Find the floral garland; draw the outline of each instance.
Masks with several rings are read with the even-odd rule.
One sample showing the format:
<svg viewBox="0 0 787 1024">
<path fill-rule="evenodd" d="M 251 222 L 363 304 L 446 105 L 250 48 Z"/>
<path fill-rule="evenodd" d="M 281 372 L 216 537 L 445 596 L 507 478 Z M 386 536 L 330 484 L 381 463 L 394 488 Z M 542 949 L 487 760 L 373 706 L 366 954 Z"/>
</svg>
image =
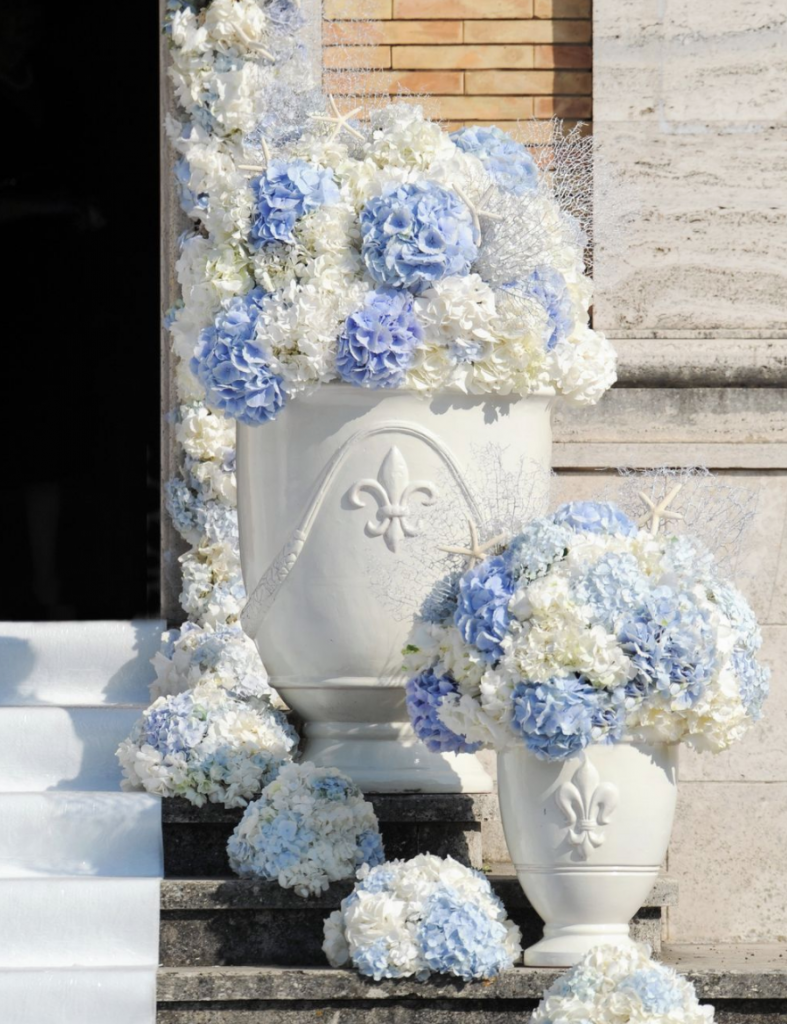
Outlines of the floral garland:
<svg viewBox="0 0 787 1024">
<path fill-rule="evenodd" d="M 452 975 L 467 981 L 490 978 L 511 967 L 521 953 L 521 935 L 484 875 L 447 858 L 425 854 L 408 861 L 395 860 L 374 868 L 364 867 L 358 873 L 359 880 L 352 892 L 325 922 L 323 949 L 332 967 L 351 965 L 373 979 L 412 977 L 424 982 L 432 973 Z"/>
<path fill-rule="evenodd" d="M 286 765 L 255 802 L 249 805 L 228 843 L 230 866 L 237 874 L 278 881 L 282 887 L 294 889 L 301 896 L 317 895 L 326 890 L 330 883 L 351 878 L 362 864 L 372 867 L 385 861 L 377 819 L 373 809 L 350 778 L 333 768 L 319 768 L 307 763 Z"/>
<path fill-rule="evenodd" d="M 431 620 L 417 623 L 406 656 L 412 677 L 407 687 L 407 705 L 417 734 L 432 750 L 477 750 L 482 744 L 501 749 L 520 743 L 539 757 L 553 761 L 573 756 L 590 743 L 617 742 L 626 737 L 646 742 L 686 742 L 700 750 L 723 751 L 759 718 L 768 690 L 769 671 L 755 660 L 762 640 L 753 612 L 740 592 L 719 577 L 712 556 L 685 536 L 654 534 L 663 505 L 652 513 L 652 530 L 641 528 L 612 503 L 574 502 L 535 522 L 500 551 L 464 572 L 432 607 Z"/>
<path fill-rule="evenodd" d="M 646 946 L 638 946 L 630 950 L 602 945 L 592 950 L 575 966 L 549 988 L 531 1017 L 531 1024 L 713 1024 L 714 1007 L 700 1005 L 693 985 L 671 968 L 653 961 Z"/>
</svg>

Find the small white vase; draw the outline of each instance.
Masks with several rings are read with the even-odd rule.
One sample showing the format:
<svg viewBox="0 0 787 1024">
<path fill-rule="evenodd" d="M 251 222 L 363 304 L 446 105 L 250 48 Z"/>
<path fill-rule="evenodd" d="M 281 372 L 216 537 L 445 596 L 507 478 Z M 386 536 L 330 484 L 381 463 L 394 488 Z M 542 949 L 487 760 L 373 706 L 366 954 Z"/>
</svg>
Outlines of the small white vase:
<svg viewBox="0 0 787 1024">
<path fill-rule="evenodd" d="M 534 481 L 543 477 L 543 499 L 546 503 L 551 457 L 551 394 L 519 398 L 447 395 L 428 400 L 408 391 L 378 391 L 333 384 L 293 401 L 274 422 L 256 428 L 238 427 L 238 480 L 241 561 L 249 598 L 242 626 L 256 643 L 274 686 L 305 722 L 305 759 L 343 769 L 367 792 L 489 792 L 493 784 L 475 755 L 431 753 L 415 736 L 406 710 L 402 651 L 425 593 L 435 582 L 413 552 L 436 552 L 441 542 L 431 525 L 445 510 L 457 515 L 469 542 L 467 517 L 478 518 L 468 472 L 487 448 L 522 456 Z M 398 589 L 396 609 L 392 612 L 386 589 Z M 518 485 L 524 492 L 528 480 L 519 478 Z"/>
<path fill-rule="evenodd" d="M 541 761 L 523 747 L 510 749 L 498 756 L 498 782 L 502 822 L 509 851 L 524 892 L 545 923 L 543 939 L 525 951 L 526 966 L 569 967 L 578 962 L 590 948 L 599 945 L 630 946 L 629 921 L 645 902 L 658 876 L 669 843 L 677 794 L 677 745 L 652 746 L 625 742 L 612 745 L 591 745 L 578 757 L 558 762 Z"/>
</svg>

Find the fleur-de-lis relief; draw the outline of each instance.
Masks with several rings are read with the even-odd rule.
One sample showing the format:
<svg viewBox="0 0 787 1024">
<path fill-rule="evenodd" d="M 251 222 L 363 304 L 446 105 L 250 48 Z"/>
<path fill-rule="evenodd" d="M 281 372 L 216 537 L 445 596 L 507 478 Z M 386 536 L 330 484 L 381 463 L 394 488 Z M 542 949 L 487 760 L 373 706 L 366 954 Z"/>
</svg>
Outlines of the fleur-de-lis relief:
<svg viewBox="0 0 787 1024">
<path fill-rule="evenodd" d="M 419 524 L 412 519 L 412 510 L 409 503 L 415 494 L 422 494 L 421 505 L 426 506 L 432 505 L 439 497 L 438 490 L 431 482 L 422 480 L 410 481 L 408 468 L 403 455 L 397 447 L 393 446 L 386 455 L 381 465 L 377 479 L 365 478 L 358 481 L 350 490 L 348 498 L 354 508 L 364 508 L 366 503 L 360 492 L 365 491 L 378 500 L 377 520 L 367 520 L 366 531 L 369 536 L 376 537 L 383 536 L 386 544 L 392 552 L 396 553 L 400 542 L 404 537 L 418 536 Z"/>
<path fill-rule="evenodd" d="M 568 825 L 568 838 L 581 860 L 587 860 L 590 852 L 604 843 L 605 836 L 602 830 L 610 822 L 619 802 L 619 790 L 613 783 L 600 783 L 600 775 L 584 753 L 582 761 L 570 780 L 563 782 L 556 791 L 555 798 L 557 805 L 565 817 Z"/>
</svg>

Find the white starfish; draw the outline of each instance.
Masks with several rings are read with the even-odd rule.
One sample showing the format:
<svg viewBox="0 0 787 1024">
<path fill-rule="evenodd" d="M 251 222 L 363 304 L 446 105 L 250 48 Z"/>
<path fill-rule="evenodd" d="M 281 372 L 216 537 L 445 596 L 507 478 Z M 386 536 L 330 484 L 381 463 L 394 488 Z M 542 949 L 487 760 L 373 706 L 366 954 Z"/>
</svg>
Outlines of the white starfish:
<svg viewBox="0 0 787 1024">
<path fill-rule="evenodd" d="M 468 517 L 468 521 L 470 532 L 470 546 L 466 548 L 453 546 L 440 546 L 439 550 L 452 554 L 456 554 L 466 557 L 468 561 L 467 568 L 471 569 L 478 563 L 484 560 L 487 552 L 508 539 L 506 535 L 501 535 L 483 543 L 479 543 L 477 526 L 473 520 Z"/>
<path fill-rule="evenodd" d="M 341 114 L 339 110 L 333 95 L 329 95 L 329 100 L 335 115 L 333 116 L 326 114 L 309 114 L 308 116 L 314 120 L 329 124 L 336 124 L 332 132 L 329 141 L 333 141 L 342 130 L 345 130 L 358 139 L 365 142 L 364 137 L 359 131 L 349 124 L 350 119 L 361 112 L 362 107 L 358 107 L 354 109 L 346 114 Z"/>
<path fill-rule="evenodd" d="M 495 221 L 499 221 L 503 219 L 501 215 L 496 214 L 484 207 L 493 191 L 494 186 L 490 186 L 481 198 L 478 203 L 474 203 L 459 185 L 454 185 L 454 190 L 460 198 L 470 210 L 476 232 L 480 237 L 481 229 L 481 218 L 484 218 Z"/>
<path fill-rule="evenodd" d="M 676 511 L 668 510 L 668 507 L 680 491 L 683 485 L 679 484 L 664 498 L 657 504 L 650 499 L 645 493 L 639 491 L 639 497 L 648 507 L 648 511 L 639 518 L 637 526 L 643 526 L 650 525 L 650 531 L 653 536 L 657 534 L 661 521 L 678 521 L 683 519 L 682 513 Z"/>
</svg>

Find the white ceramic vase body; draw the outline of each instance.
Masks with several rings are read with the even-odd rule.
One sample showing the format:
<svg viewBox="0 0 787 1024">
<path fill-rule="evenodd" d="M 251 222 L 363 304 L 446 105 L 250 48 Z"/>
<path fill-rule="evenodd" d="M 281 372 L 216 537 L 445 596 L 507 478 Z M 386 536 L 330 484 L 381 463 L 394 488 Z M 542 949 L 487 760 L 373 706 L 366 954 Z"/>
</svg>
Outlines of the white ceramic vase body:
<svg viewBox="0 0 787 1024">
<path fill-rule="evenodd" d="M 487 445 L 520 452 L 534 473 L 548 478 L 551 459 L 550 395 L 508 400 L 454 395 L 425 400 L 407 391 L 372 391 L 345 385 L 330 385 L 292 402 L 273 423 L 238 429 L 238 472 L 241 560 L 249 600 L 243 616 L 244 630 L 255 640 L 274 687 L 305 722 L 303 759 L 345 770 L 366 792 L 487 792 L 492 782 L 475 755 L 433 754 L 415 738 L 406 710 L 402 653 L 423 595 L 405 594 L 395 615 L 386 602 L 384 580 L 397 587 L 404 558 L 411 557 L 410 575 L 419 576 L 409 545 L 430 543 L 428 513 L 437 514 L 439 503 L 450 503 L 460 511 L 463 531 L 475 511 L 464 468 Z"/>
<path fill-rule="evenodd" d="M 650 746 L 625 742 L 613 745 L 590 745 L 583 754 L 562 762 L 541 761 L 524 748 L 511 749 L 498 756 L 498 782 L 502 822 L 509 851 L 524 892 L 545 923 L 544 939 L 525 951 L 525 964 L 533 966 L 567 967 L 576 964 L 589 949 L 602 944 L 630 946 L 629 922 L 647 898 L 657 878 L 670 839 L 677 794 L 677 745 Z"/>
</svg>

